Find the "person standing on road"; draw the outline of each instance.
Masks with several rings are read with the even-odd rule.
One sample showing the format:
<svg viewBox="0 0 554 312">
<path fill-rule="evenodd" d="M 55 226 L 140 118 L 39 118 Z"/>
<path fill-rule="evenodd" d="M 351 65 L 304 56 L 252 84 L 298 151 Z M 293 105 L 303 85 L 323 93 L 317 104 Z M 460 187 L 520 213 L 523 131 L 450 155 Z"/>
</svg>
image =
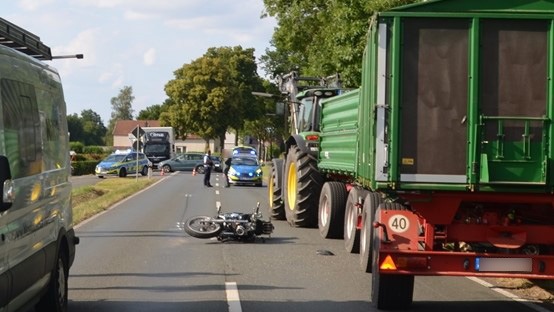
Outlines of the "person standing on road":
<svg viewBox="0 0 554 312">
<path fill-rule="evenodd" d="M 229 170 L 231 166 L 232 158 L 230 157 L 226 159 L 224 165 L 225 163 L 225 167 L 223 172 L 225 177 L 226 185 L 225 187 L 230 187 L 230 184 L 228 174 Z"/>
<path fill-rule="evenodd" d="M 206 154 L 205 153 L 203 162 L 204 166 L 204 186 L 211 187 L 212 187 L 211 182 L 210 184 L 211 169 L 212 171 L 213 162 L 211 158 L 211 152 L 209 149 Z"/>
</svg>

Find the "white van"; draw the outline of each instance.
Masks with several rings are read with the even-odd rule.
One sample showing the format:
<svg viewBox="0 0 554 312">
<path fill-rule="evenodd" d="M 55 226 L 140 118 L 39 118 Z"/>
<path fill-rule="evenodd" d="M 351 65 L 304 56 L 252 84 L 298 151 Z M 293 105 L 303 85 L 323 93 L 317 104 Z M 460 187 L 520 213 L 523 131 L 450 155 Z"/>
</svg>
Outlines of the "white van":
<svg viewBox="0 0 554 312">
<path fill-rule="evenodd" d="M 73 229 L 71 201 L 70 166 L 66 110 L 60 78 L 55 70 L 37 59 L 0 44 L 0 189 L 2 196 L 0 204 L 0 312 L 17 311 L 34 307 L 38 311 L 67 311 L 68 274 L 75 257 L 75 245 L 79 243 Z M 0 36 L 7 37 L 6 31 L 13 31 L 14 25 L 0 18 Z M 33 37 L 18 36 L 16 32 L 13 41 L 22 37 L 27 40 Z"/>
</svg>

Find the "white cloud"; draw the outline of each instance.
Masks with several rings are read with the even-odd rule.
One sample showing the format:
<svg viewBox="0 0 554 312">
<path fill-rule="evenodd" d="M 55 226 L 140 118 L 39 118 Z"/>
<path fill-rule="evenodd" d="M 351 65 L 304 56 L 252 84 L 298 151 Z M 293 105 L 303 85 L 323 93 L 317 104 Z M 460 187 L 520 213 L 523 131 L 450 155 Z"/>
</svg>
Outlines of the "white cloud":
<svg viewBox="0 0 554 312">
<path fill-rule="evenodd" d="M 149 20 L 154 19 L 159 17 L 159 15 L 157 14 L 145 13 L 134 10 L 129 10 L 124 12 L 124 19 L 133 21 L 140 20 Z"/>
<path fill-rule="evenodd" d="M 19 3 L 20 7 L 21 7 L 25 10 L 33 11 L 39 9 L 39 8 L 49 6 L 50 4 L 55 2 L 57 0 L 20 0 Z"/>
<path fill-rule="evenodd" d="M 152 48 L 150 48 L 145 52 L 143 56 L 143 60 L 145 65 L 149 66 L 153 65 L 156 61 L 156 49 Z"/>
<path fill-rule="evenodd" d="M 120 63 L 115 63 L 113 64 L 105 64 L 104 71 L 100 73 L 97 79 L 99 83 L 106 84 L 110 85 L 113 89 L 123 85 L 125 75 L 124 70 L 124 65 Z"/>
</svg>

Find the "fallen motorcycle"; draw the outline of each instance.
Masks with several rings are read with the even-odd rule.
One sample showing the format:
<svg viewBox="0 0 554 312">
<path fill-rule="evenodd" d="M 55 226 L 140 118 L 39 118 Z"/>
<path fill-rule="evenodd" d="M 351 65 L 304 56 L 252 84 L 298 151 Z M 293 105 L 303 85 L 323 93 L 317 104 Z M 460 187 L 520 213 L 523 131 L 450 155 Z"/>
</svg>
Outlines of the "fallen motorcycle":
<svg viewBox="0 0 554 312">
<path fill-rule="evenodd" d="M 269 221 L 262 220 L 262 215 L 259 211 L 259 202 L 252 213 L 241 213 L 237 212 L 221 213 L 221 205 L 217 206 L 217 214 L 215 217 L 203 216 L 197 216 L 190 218 L 184 222 L 184 231 L 192 237 L 204 239 L 215 237 L 220 241 L 254 241 L 258 236 L 265 235 L 271 235 L 274 229 L 273 224 Z M 265 242 L 264 238 L 261 239 Z"/>
</svg>

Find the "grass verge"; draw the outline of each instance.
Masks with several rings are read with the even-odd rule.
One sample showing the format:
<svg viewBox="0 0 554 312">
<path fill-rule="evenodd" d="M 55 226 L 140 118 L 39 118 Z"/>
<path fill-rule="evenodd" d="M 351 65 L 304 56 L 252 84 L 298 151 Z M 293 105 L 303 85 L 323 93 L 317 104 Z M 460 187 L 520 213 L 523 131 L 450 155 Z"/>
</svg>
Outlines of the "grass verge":
<svg viewBox="0 0 554 312">
<path fill-rule="evenodd" d="M 156 179 L 141 179 L 137 180 L 134 178 L 120 178 L 116 179 L 106 179 L 93 185 L 72 189 L 72 203 L 74 224 L 77 224 L 107 209 L 114 204 L 147 187 L 157 181 Z"/>
</svg>

